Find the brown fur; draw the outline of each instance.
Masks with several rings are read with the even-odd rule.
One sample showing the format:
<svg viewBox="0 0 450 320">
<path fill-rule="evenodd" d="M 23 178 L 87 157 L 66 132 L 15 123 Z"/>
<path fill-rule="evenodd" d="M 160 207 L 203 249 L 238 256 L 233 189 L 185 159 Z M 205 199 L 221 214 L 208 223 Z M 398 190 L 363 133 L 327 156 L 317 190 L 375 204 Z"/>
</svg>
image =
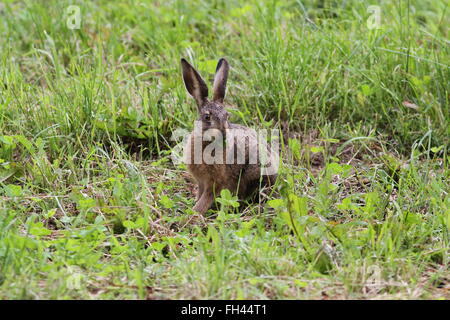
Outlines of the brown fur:
<svg viewBox="0 0 450 320">
<path fill-rule="evenodd" d="M 258 142 L 256 132 L 244 126 L 228 122 L 228 114 L 222 103 L 224 98 L 229 66 L 225 59 L 220 59 L 216 71 L 214 86 L 213 101 L 208 101 L 207 97 L 208 93 L 203 80 L 191 65 L 182 58 L 183 77 L 187 89 L 197 102 L 199 108 L 200 116 L 197 126 L 191 134 L 185 149 L 185 158 L 189 157 L 191 161 L 187 161 L 187 168 L 198 184 L 197 202 L 193 209 L 203 215 L 212 205 L 216 196 L 225 188 L 236 194 L 242 201 L 263 186 L 272 185 L 276 179 L 276 175 L 262 175 L 259 158 L 257 164 L 249 164 L 249 154 L 250 146 L 257 147 Z M 239 143 L 225 144 L 222 157 L 223 161 L 219 164 L 207 164 L 202 160 L 197 164 L 193 163 L 194 159 L 195 141 L 201 147 L 201 154 L 211 142 L 202 140 L 203 134 L 209 129 L 219 130 L 225 140 L 228 129 L 238 129 L 245 134 L 235 136 L 235 142 L 245 139 L 245 143 Z M 227 155 L 234 149 L 233 159 L 239 154 L 244 155 L 244 164 L 237 164 L 235 160 L 233 164 L 226 164 Z"/>
</svg>

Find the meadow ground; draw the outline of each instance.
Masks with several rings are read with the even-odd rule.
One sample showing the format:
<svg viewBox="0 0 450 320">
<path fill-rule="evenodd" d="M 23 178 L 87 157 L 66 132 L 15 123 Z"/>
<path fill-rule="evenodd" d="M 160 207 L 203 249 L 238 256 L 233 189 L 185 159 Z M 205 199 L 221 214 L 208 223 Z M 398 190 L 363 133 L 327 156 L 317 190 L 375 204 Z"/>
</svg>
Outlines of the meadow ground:
<svg viewBox="0 0 450 320">
<path fill-rule="evenodd" d="M 0 299 L 201 299 L 239 298 L 266 299 L 450 299 L 449 248 L 450 209 L 449 180 L 450 92 L 449 1 L 441 0 L 357 1 L 307 0 L 239 1 L 235 0 L 197 1 L 5 1 L 0 2 Z M 226 56 L 232 66 L 226 102 L 232 105 L 232 122 L 267 129 L 278 129 L 282 134 L 282 163 L 277 184 L 265 201 L 237 210 L 235 197 L 223 192 L 218 209 L 209 211 L 206 225 L 191 223 L 194 189 L 183 165 L 173 165 L 170 154 L 177 141 L 169 140 L 176 129 L 191 129 L 197 115 L 195 103 L 185 92 L 179 65 L 181 56 L 193 63 L 208 80 L 212 80 L 217 59 Z"/>
</svg>

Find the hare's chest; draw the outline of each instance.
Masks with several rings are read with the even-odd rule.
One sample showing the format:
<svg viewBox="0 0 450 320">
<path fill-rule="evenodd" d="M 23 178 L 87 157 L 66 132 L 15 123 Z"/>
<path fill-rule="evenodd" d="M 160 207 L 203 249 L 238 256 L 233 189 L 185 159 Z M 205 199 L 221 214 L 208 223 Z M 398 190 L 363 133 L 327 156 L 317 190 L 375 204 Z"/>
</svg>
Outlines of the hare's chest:
<svg viewBox="0 0 450 320">
<path fill-rule="evenodd" d="M 207 180 L 212 182 L 223 181 L 227 179 L 226 148 L 214 144 L 214 143 L 197 140 L 199 138 L 192 134 L 186 144 L 184 151 L 184 161 L 190 173 L 198 180 Z"/>
<path fill-rule="evenodd" d="M 189 171 L 196 179 L 198 181 L 221 182 L 227 180 L 227 171 L 225 165 L 209 164 L 188 164 L 187 167 Z"/>
</svg>

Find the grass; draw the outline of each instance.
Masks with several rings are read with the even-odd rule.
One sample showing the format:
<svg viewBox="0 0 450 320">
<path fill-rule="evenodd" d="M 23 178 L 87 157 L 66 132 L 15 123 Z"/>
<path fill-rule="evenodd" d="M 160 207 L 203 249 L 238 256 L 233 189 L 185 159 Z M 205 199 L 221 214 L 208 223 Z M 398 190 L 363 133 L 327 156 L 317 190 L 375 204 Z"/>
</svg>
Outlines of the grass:
<svg viewBox="0 0 450 320">
<path fill-rule="evenodd" d="M 8 1 L 0 3 L 0 299 L 343 299 L 449 299 L 450 172 L 449 167 L 450 110 L 449 7 L 447 0 L 383 1 L 280 0 L 276 1 L 201 1 L 194 5 L 185 1 Z M 170 139 L 175 128 L 191 129 L 197 115 L 194 102 L 185 92 L 178 61 L 185 56 L 211 81 L 217 59 L 225 55 L 232 65 L 226 102 L 235 105 L 232 121 L 258 128 L 274 128 L 282 131 L 282 164 L 276 187 L 265 203 L 251 204 L 238 213 L 233 196 L 223 193 L 219 210 L 211 210 L 205 226 L 191 223 L 194 189 L 182 165 L 173 165 L 169 153 L 176 143 Z M 67 28 L 67 6 L 78 5 L 82 14 L 80 30 Z M 368 29 L 369 5 L 379 5 L 381 21 L 380 29 Z"/>
</svg>

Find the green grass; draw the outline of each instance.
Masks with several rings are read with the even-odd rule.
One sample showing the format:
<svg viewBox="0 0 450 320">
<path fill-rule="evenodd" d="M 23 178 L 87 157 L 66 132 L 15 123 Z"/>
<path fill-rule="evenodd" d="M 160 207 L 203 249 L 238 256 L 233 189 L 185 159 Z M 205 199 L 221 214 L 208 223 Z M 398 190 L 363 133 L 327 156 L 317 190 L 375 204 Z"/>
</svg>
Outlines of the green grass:
<svg viewBox="0 0 450 320">
<path fill-rule="evenodd" d="M 449 165 L 450 109 L 449 2 L 442 0 L 380 1 L 285 0 L 273 1 L 205 1 L 192 4 L 186 1 L 8 1 L 0 3 L 0 299 L 178 299 L 241 299 L 377 299 L 449 299 L 450 170 Z M 193 100 L 187 95 L 181 78 L 179 59 L 185 56 L 211 81 L 217 60 L 224 55 L 232 65 L 226 102 L 236 106 L 232 121 L 254 127 L 279 129 L 283 132 L 282 164 L 277 184 L 265 203 L 252 204 L 238 213 L 233 197 L 223 193 L 219 210 L 211 210 L 205 226 L 192 223 L 193 187 L 184 167 L 171 164 L 172 132 L 178 128 L 191 129 L 197 114 Z M 65 14 L 68 5 L 78 5 L 81 10 L 81 29 L 67 29 Z M 367 25 L 369 4 L 381 6 L 381 28 L 370 30 Z"/>
</svg>

